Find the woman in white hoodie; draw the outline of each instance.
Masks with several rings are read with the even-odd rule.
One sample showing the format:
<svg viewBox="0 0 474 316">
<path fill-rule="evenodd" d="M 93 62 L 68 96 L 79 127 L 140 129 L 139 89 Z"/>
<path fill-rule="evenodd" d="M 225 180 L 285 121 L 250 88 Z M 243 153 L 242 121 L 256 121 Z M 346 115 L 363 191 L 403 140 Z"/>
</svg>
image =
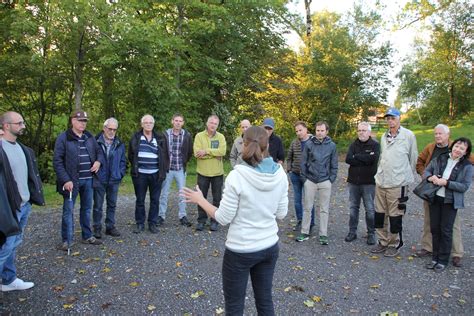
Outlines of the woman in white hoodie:
<svg viewBox="0 0 474 316">
<path fill-rule="evenodd" d="M 274 162 L 268 152 L 268 136 L 265 130 L 260 127 L 252 126 L 244 134 L 244 145 L 242 153 L 242 159 L 244 163 L 235 166 L 226 179 L 224 192 L 219 208 L 215 207 L 205 199 L 197 186 L 195 191 L 185 187 L 181 193 L 188 202 L 196 203 L 200 206 L 221 225 L 230 224 L 225 244 L 226 248 L 223 261 L 222 276 L 226 315 L 242 315 L 244 311 L 244 303 L 249 274 L 251 278 L 258 315 L 275 315 L 272 298 L 272 285 L 274 270 L 279 253 L 278 238 L 278 227 L 276 219 L 282 219 L 286 216 L 288 208 L 288 183 L 287 176 L 282 166 Z"/>
</svg>

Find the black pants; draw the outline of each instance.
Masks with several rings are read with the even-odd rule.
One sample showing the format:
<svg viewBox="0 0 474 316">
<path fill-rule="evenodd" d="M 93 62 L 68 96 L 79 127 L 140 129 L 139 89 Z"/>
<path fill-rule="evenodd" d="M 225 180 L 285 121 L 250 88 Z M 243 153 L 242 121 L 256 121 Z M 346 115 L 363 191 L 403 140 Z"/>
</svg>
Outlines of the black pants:
<svg viewBox="0 0 474 316">
<path fill-rule="evenodd" d="M 452 246 L 453 225 L 457 214 L 457 209 L 454 209 L 453 204 L 444 204 L 444 198 L 436 196 L 433 204 L 430 204 L 430 225 L 432 236 L 433 251 L 432 252 L 432 260 L 444 265 L 448 264 Z"/>
<path fill-rule="evenodd" d="M 214 206 L 219 207 L 222 195 L 223 179 L 223 175 L 211 177 L 209 177 L 198 174 L 197 177 L 197 183 L 205 198 L 207 198 L 209 187 L 211 186 L 213 202 L 212 203 Z M 202 208 L 198 206 L 198 223 L 205 223 L 207 220 L 207 214 Z M 213 218 L 211 221 L 215 221 Z"/>
</svg>

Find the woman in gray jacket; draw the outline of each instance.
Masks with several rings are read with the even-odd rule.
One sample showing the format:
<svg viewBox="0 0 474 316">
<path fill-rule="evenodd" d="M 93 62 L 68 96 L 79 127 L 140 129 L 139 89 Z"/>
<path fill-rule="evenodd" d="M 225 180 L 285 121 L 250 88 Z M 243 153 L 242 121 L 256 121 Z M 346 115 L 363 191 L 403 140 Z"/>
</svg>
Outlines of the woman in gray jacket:
<svg viewBox="0 0 474 316">
<path fill-rule="evenodd" d="M 457 139 L 452 143 L 449 153 L 443 154 L 432 160 L 425 170 L 424 175 L 427 180 L 440 187 L 436 193 L 435 199 L 430 205 L 430 223 L 433 244 L 432 261 L 426 265 L 426 268 L 439 272 L 444 271 L 448 263 L 452 245 L 452 239 L 453 225 L 457 214 L 457 210 L 464 207 L 464 194 L 469 188 L 471 184 L 473 173 L 473 168 L 468 158 L 472 149 L 471 141 L 467 138 L 462 137 Z"/>
</svg>

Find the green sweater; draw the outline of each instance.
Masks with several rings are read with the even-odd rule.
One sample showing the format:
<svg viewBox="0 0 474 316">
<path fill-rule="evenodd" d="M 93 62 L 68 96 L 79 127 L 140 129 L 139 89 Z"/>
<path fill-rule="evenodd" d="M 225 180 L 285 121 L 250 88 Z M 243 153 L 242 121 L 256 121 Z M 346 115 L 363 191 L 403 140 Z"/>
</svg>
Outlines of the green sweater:
<svg viewBox="0 0 474 316">
<path fill-rule="evenodd" d="M 223 163 L 223 158 L 226 152 L 226 142 L 222 133 L 216 132 L 213 137 L 209 137 L 209 136 L 206 130 L 196 134 L 193 147 L 195 156 L 198 150 L 206 150 L 207 155 L 201 158 L 197 158 L 197 173 L 203 176 L 213 177 L 214 176 L 219 176 L 224 174 Z"/>
</svg>

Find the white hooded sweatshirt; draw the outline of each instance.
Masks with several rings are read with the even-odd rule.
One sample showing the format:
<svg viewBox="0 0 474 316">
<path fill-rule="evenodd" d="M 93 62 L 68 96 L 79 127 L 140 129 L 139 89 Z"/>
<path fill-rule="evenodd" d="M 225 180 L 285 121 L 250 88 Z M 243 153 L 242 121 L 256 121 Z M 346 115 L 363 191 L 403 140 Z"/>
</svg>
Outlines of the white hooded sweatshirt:
<svg viewBox="0 0 474 316">
<path fill-rule="evenodd" d="M 286 216 L 288 209 L 288 181 L 287 176 L 282 166 L 274 163 L 270 157 L 262 161 L 264 171 L 260 168 L 254 168 L 246 164 L 236 165 L 226 178 L 225 187 L 220 205 L 215 214 L 216 221 L 222 225 L 230 224 L 225 245 L 229 250 L 239 253 L 250 253 L 260 251 L 275 245 L 278 241 L 278 227 L 276 219 L 282 219 Z"/>
</svg>

